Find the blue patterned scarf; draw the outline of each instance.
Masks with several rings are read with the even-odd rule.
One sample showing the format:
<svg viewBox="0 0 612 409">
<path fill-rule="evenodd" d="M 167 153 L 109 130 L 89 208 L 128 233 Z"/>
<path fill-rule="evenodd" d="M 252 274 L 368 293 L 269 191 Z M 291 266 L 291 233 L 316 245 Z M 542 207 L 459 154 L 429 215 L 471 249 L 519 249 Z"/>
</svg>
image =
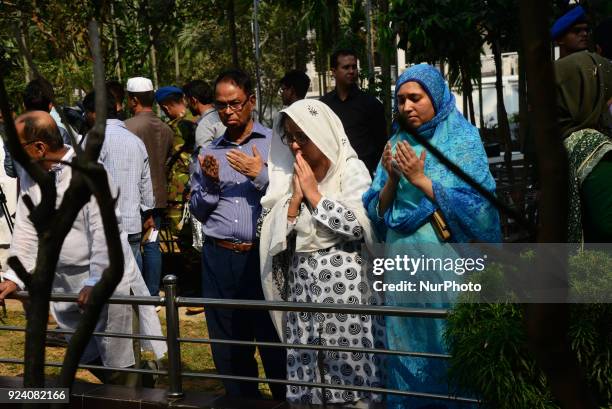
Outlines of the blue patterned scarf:
<svg viewBox="0 0 612 409">
<path fill-rule="evenodd" d="M 501 236 L 498 212 L 492 205 L 442 164 L 432 155 L 428 155 L 425 161 L 425 174 L 432 180 L 435 202 L 431 201 L 423 195 L 413 207 L 401 208 L 403 195 L 407 193 L 399 189 L 393 206 L 379 218 L 377 213 L 378 197 L 387 179 L 387 174 L 383 167 L 379 164 L 371 189 L 364 194 L 364 203 L 370 217 L 377 226 L 377 231 L 384 237 L 388 228 L 409 236 L 430 220 L 431 215 L 437 208 L 442 211 L 450 227 L 454 242 L 482 241 L 489 242 L 501 242 Z M 459 166 L 469 175 L 489 191 L 495 192 L 495 182 L 489 170 L 488 162 L 478 130 L 467 121 L 456 108 L 454 97 L 439 71 L 435 67 L 425 64 L 419 64 L 408 69 L 398 78 L 395 89 L 395 103 L 397 115 L 397 93 L 403 84 L 412 81 L 417 82 L 429 96 L 435 110 L 434 118 L 420 126 L 416 131 L 425 137 L 447 157 Z M 393 148 L 399 141 L 405 140 L 417 149 L 422 149 L 409 134 L 399 128 L 398 124 L 394 123 L 395 132 L 390 141 Z"/>
</svg>

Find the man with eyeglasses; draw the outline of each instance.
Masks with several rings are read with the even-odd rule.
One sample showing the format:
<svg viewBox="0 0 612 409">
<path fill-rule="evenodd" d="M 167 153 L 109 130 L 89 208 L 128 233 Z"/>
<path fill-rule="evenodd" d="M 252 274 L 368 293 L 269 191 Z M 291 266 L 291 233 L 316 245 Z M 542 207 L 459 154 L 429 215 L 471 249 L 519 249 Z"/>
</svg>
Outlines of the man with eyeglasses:
<svg viewBox="0 0 612 409">
<path fill-rule="evenodd" d="M 63 243 L 55 271 L 52 289 L 54 293 L 78 293 L 78 302 L 51 302 L 50 310 L 60 329 L 73 330 L 77 328 L 94 286 L 100 279 L 109 262 L 104 228 L 97 200 L 93 197 L 80 209 Z M 62 201 L 72 179 L 72 167 L 67 165 L 75 155 L 74 148 L 64 144 L 57 125 L 51 115 L 42 111 L 31 111 L 16 118 L 15 127 L 22 147 L 31 160 L 52 177 L 57 195 L 57 206 Z M 40 203 L 44 198 L 39 187 L 29 175 L 25 174 L 20 179 L 20 194 L 16 210 L 15 228 L 11 243 L 11 255 L 18 257 L 26 271 L 31 272 L 35 269 L 39 237 L 24 198 L 26 194 L 34 204 Z M 119 368 L 132 367 L 136 364 L 132 340 L 128 338 L 106 337 L 92 337 L 81 357 L 81 363 Z M 127 236 L 119 224 L 120 237 L 124 260 L 123 278 L 114 291 L 114 296 L 149 295 L 129 246 Z M 132 314 L 130 305 L 105 304 L 95 330 L 132 333 Z M 149 306 L 139 306 L 141 333 L 145 335 L 162 336 L 160 322 L 153 308 Z M 104 383 L 136 386 L 139 378 L 122 371 L 91 369 L 92 373 Z M 12 292 L 25 288 L 25 284 L 11 268 L 4 275 L 5 280 L 0 285 L 0 304 Z M 167 350 L 165 342 L 154 341 L 145 343 L 155 354 L 157 359 L 161 359 Z M 117 191 L 111 186 L 115 196 Z"/>
<path fill-rule="evenodd" d="M 565 14 L 555 21 L 551 29 L 551 37 L 559 48 L 561 59 L 575 52 L 586 50 L 588 47 L 588 39 L 590 31 L 585 10 L 579 5 L 570 9 Z"/>
<path fill-rule="evenodd" d="M 261 212 L 260 200 L 268 185 L 268 173 L 264 158 L 268 157 L 272 132 L 251 118 L 256 101 L 251 80 L 245 73 L 235 70 L 222 72 L 216 79 L 214 88 L 215 96 L 214 105 L 226 129 L 225 133 L 203 148 L 198 158 L 200 164 L 192 169 L 190 208 L 194 216 L 202 222 L 205 239 L 202 249 L 202 295 L 209 298 L 264 300 L 260 277 L 258 240 L 256 236 L 257 221 Z M 210 338 L 247 341 L 280 342 L 268 312 L 263 310 L 243 310 L 206 307 L 205 314 Z M 255 347 L 212 344 L 213 359 L 219 374 L 258 377 Z M 258 347 L 267 378 L 286 379 L 286 354 L 280 348 Z M 260 398 L 257 382 L 224 380 L 226 395 L 250 398 Z M 269 384 L 273 397 L 278 400 L 285 400 L 285 386 L 278 384 Z"/>
</svg>

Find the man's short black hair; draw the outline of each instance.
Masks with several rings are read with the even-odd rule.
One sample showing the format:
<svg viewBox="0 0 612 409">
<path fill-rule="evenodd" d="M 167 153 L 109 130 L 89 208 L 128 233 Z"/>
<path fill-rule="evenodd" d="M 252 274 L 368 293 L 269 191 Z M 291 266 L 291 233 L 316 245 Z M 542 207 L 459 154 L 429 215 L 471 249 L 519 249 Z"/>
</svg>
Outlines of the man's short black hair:
<svg viewBox="0 0 612 409">
<path fill-rule="evenodd" d="M 128 97 L 135 98 L 136 98 L 143 107 L 150 108 L 152 107 L 155 101 L 155 96 L 154 91 L 145 91 L 143 92 L 128 92 Z"/>
<path fill-rule="evenodd" d="M 215 81 L 214 85 L 215 91 L 218 84 L 222 82 L 229 82 L 233 83 L 244 91 L 247 96 L 253 95 L 253 88 L 252 83 L 250 78 L 247 74 L 240 70 L 233 69 L 231 70 L 227 70 L 219 74 Z"/>
<path fill-rule="evenodd" d="M 602 50 L 602 56 L 608 59 L 612 59 L 612 17 L 608 17 L 603 20 L 600 23 L 594 30 L 594 43 L 599 46 Z"/>
<path fill-rule="evenodd" d="M 58 127 L 54 120 L 44 122 L 32 116 L 25 114 L 24 121 L 24 140 L 26 143 L 30 142 L 41 141 L 48 145 L 52 152 L 61 149 L 64 145 L 64 143 Z"/>
<path fill-rule="evenodd" d="M 347 48 L 342 48 L 344 49 L 339 49 L 335 51 L 334 52 L 331 56 L 330 59 L 330 67 L 333 68 L 337 68 L 338 62 L 338 58 L 344 56 L 354 56 L 357 60 L 358 58 L 356 52 L 352 50 Z"/>
<path fill-rule="evenodd" d="M 117 104 L 118 103 L 123 103 L 123 101 L 125 97 L 125 92 L 123 87 L 121 83 L 115 80 L 109 80 L 111 81 L 107 81 L 106 85 L 107 89 L 113 96 Z"/>
<path fill-rule="evenodd" d="M 296 94 L 299 99 L 305 98 L 307 92 L 310 85 L 310 79 L 303 71 L 299 70 L 290 70 L 280 79 L 279 83 L 284 86 L 289 88 L 290 86 L 294 89 Z"/>
<path fill-rule="evenodd" d="M 184 85 L 182 88 L 185 95 L 187 98 L 193 97 L 202 104 L 211 104 L 214 98 L 212 90 L 209 84 L 204 81 L 200 80 L 192 80 Z"/>
<path fill-rule="evenodd" d="M 117 117 L 116 104 L 115 99 L 111 92 L 107 90 L 106 98 L 107 114 L 107 119 L 116 119 Z M 86 95 L 82 103 L 84 108 L 86 112 L 95 113 L 95 91 L 92 91 Z"/>
<path fill-rule="evenodd" d="M 49 105 L 54 101 L 54 92 L 52 84 L 43 78 L 38 78 L 29 82 L 26 86 L 23 97 L 25 109 L 28 111 L 40 110 L 41 111 L 50 112 Z"/>
</svg>

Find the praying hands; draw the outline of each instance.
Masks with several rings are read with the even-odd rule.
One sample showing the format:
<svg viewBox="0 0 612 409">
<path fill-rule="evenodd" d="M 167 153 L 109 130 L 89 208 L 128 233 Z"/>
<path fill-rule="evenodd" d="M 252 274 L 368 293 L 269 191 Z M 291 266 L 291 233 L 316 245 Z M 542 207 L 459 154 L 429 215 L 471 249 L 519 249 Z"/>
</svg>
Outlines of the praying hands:
<svg viewBox="0 0 612 409">
<path fill-rule="evenodd" d="M 252 146 L 253 157 L 237 149 L 233 149 L 225 155 L 231 167 L 238 172 L 252 179 L 254 179 L 260 172 L 264 164 L 263 158 L 261 156 L 255 145 Z"/>
</svg>

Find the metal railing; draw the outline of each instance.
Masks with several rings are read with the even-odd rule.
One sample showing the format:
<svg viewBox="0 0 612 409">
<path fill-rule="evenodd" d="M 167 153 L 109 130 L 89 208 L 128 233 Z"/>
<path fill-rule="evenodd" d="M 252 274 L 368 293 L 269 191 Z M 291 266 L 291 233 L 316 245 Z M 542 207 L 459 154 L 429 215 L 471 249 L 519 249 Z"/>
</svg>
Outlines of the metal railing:
<svg viewBox="0 0 612 409">
<path fill-rule="evenodd" d="M 480 403 L 477 399 L 455 396 L 375 387 L 333 384 L 321 382 L 315 383 L 304 381 L 225 375 L 211 373 L 183 372 L 181 365 L 181 352 L 180 347 L 182 343 L 235 345 L 242 346 L 257 346 L 326 351 L 335 351 L 403 356 L 437 359 L 448 359 L 450 355 L 435 353 L 391 350 L 382 348 L 364 348 L 343 346 L 291 344 L 280 342 L 266 342 L 197 338 L 184 338 L 180 336 L 178 307 L 221 307 L 251 310 L 263 310 L 377 315 L 428 318 L 434 319 L 447 318 L 448 311 L 444 309 L 430 309 L 352 304 L 329 304 L 276 302 L 252 300 L 237 300 L 179 297 L 177 293 L 177 278 L 171 274 L 163 278 L 164 296 L 117 296 L 109 299 L 108 304 L 145 305 L 165 307 L 166 319 L 166 336 L 154 336 L 126 333 L 104 332 L 94 332 L 92 336 L 98 336 L 165 341 L 168 348 L 168 370 L 110 367 L 98 365 L 80 364 L 79 369 L 95 369 L 122 372 L 168 376 L 168 384 L 167 395 L 170 400 L 183 398 L 182 377 L 243 381 L 303 386 L 385 394 L 468 403 Z M 51 295 L 51 301 L 75 302 L 79 294 L 55 293 Z M 0 358 L 0 363 L 13 364 L 24 364 L 24 360 L 12 358 Z M 25 331 L 25 327 L 9 326 L 0 326 L 0 331 Z M 72 334 L 75 330 L 55 329 L 48 329 L 47 333 Z M 30 297 L 27 292 L 18 292 L 14 298 L 25 300 Z M 45 362 L 45 366 L 62 367 L 62 362 Z"/>
</svg>

